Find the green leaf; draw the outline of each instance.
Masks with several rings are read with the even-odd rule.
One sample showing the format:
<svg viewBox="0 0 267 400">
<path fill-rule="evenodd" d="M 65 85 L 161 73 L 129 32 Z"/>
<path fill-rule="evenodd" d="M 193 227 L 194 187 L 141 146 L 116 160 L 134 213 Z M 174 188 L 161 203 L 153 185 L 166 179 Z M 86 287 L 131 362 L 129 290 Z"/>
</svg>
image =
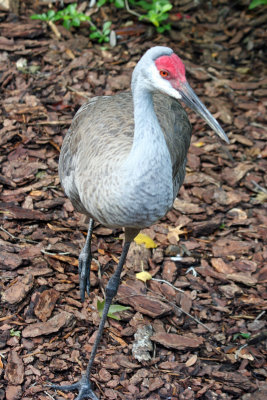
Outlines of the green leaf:
<svg viewBox="0 0 267 400">
<path fill-rule="evenodd" d="M 165 4 L 161 9 L 161 13 L 165 13 L 171 10 L 172 9 L 172 5 L 170 4 Z"/>
<path fill-rule="evenodd" d="M 72 20 L 72 25 L 77 27 L 80 26 L 81 21 L 79 17 L 74 17 Z"/>
<path fill-rule="evenodd" d="M 163 25 L 157 28 L 157 31 L 160 33 L 162 33 L 171 29 L 171 25 L 170 24 L 166 24 L 164 25 Z"/>
<path fill-rule="evenodd" d="M 249 333 L 241 333 L 241 336 L 246 339 L 249 339 L 251 336 L 251 334 Z"/>
<path fill-rule="evenodd" d="M 88 36 L 92 39 L 96 39 L 99 38 L 100 34 L 99 36 L 99 33 L 96 31 L 92 33 Z"/>
<path fill-rule="evenodd" d="M 58 13 L 54 16 L 53 21 L 53 22 L 58 21 L 64 18 L 64 16 L 62 14 Z"/>
<path fill-rule="evenodd" d="M 267 4 L 267 0 L 252 0 L 249 6 L 249 9 L 253 9 L 261 5 L 265 5 Z"/>
<path fill-rule="evenodd" d="M 241 336 L 241 337 L 246 339 L 250 339 L 251 335 L 250 333 L 246 333 L 238 332 L 240 333 L 236 333 L 233 337 L 233 340 L 235 340 L 239 337 Z"/>
<path fill-rule="evenodd" d="M 138 6 L 139 6 L 145 10 L 150 10 L 153 6 L 145 1 L 141 1 L 143 0 L 139 1 L 138 0 L 138 4 L 137 2 Z"/>
<path fill-rule="evenodd" d="M 116 304 L 114 304 L 110 306 L 107 316 L 116 320 L 119 320 L 120 318 L 114 314 L 119 312 L 131 309 L 130 307 L 127 307 Z M 98 300 L 97 303 L 97 308 L 100 315 L 102 317 L 103 312 L 105 304 L 105 300 L 101 301 Z"/>
<path fill-rule="evenodd" d="M 112 23 L 111 21 L 106 21 L 103 25 L 103 31 L 106 31 L 104 30 L 109 29 Z"/>
<path fill-rule="evenodd" d="M 54 10 L 50 10 L 47 12 L 47 16 L 50 21 L 53 20 L 54 16 L 55 18 L 56 12 Z"/>
<path fill-rule="evenodd" d="M 74 4 L 69 4 L 65 9 L 69 15 L 75 15 L 76 13 L 77 3 L 72 3 Z"/>
<path fill-rule="evenodd" d="M 88 21 L 91 19 L 90 16 L 88 16 L 84 14 L 78 14 L 77 17 L 79 18 L 81 22 Z"/>
<path fill-rule="evenodd" d="M 10 328 L 10 336 L 14 337 L 15 336 L 20 338 L 21 334 L 21 332 L 19 331 L 15 331 L 13 327 L 11 330 Z"/>
<path fill-rule="evenodd" d="M 71 28 L 72 24 L 71 20 L 67 19 L 64 19 L 63 26 L 67 29 L 69 30 Z"/>
<path fill-rule="evenodd" d="M 97 6 L 100 7 L 107 3 L 107 0 L 100 0 L 97 2 Z"/>
<path fill-rule="evenodd" d="M 44 13 L 42 14 L 35 14 L 30 17 L 31 19 L 36 20 L 40 20 L 47 21 L 48 19 L 47 15 Z"/>
<path fill-rule="evenodd" d="M 115 0 L 115 2 L 114 3 L 116 8 L 124 8 L 124 0 Z"/>
</svg>

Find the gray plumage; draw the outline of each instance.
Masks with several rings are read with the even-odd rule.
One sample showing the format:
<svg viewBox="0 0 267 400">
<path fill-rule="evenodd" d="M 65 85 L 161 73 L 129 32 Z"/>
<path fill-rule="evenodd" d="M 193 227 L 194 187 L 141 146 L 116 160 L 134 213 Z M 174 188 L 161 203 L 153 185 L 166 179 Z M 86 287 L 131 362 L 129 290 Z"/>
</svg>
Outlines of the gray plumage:
<svg viewBox="0 0 267 400">
<path fill-rule="evenodd" d="M 114 194 L 120 187 L 120 168 L 127 158 L 132 147 L 134 132 L 134 119 L 132 94 L 128 92 L 111 96 L 95 97 L 79 109 L 65 138 L 61 151 L 59 165 L 59 173 L 61 182 L 66 194 L 70 199 L 77 210 L 89 216 L 104 225 L 112 227 L 137 227 L 141 229 L 150 225 L 165 214 L 172 204 L 184 179 L 185 174 L 186 156 L 190 144 L 191 132 L 191 127 L 186 113 L 178 101 L 160 93 L 154 93 L 153 98 L 154 108 L 166 141 L 171 160 L 173 186 L 171 204 L 160 213 L 153 215 L 153 207 L 164 193 L 151 193 L 157 197 L 153 199 L 146 187 L 149 183 L 146 178 L 145 172 L 138 192 L 134 192 L 134 198 L 124 206 L 123 197 L 119 205 L 114 204 Z M 128 189 L 131 185 L 131 177 L 129 173 Z M 134 212 L 137 220 L 133 221 L 133 212 Z"/>
</svg>

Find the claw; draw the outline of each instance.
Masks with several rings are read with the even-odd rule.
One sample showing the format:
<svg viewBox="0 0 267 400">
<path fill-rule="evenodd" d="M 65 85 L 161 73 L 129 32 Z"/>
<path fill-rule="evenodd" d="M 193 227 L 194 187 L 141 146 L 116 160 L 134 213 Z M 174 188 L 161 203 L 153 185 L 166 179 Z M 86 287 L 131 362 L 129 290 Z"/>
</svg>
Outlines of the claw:
<svg viewBox="0 0 267 400">
<path fill-rule="evenodd" d="M 84 375 L 79 381 L 73 384 L 69 385 L 55 385 L 57 384 L 48 385 L 50 389 L 65 391 L 69 391 L 71 392 L 75 390 L 79 390 L 78 396 L 74 399 L 77 400 L 89 399 L 94 400 L 98 400 L 100 399 L 96 396 L 91 387 L 91 383 Z"/>
</svg>

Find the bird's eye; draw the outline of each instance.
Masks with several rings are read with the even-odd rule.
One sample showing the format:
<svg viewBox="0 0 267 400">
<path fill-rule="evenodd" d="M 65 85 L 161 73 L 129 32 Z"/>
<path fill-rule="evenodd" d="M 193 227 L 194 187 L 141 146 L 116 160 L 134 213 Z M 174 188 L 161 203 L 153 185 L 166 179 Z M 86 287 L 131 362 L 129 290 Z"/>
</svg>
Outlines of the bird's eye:
<svg viewBox="0 0 267 400">
<path fill-rule="evenodd" d="M 166 78 L 170 75 L 169 74 L 166 70 L 160 70 L 160 73 L 161 77 Z"/>
</svg>

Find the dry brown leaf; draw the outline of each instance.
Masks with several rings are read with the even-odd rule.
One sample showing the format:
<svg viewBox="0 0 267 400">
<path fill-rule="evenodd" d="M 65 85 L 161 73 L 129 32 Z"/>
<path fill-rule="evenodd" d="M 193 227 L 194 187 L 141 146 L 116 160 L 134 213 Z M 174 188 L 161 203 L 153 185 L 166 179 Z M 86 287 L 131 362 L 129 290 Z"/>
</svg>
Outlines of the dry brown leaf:
<svg viewBox="0 0 267 400">
<path fill-rule="evenodd" d="M 170 243 L 174 244 L 178 243 L 180 239 L 180 235 L 185 235 L 188 233 L 185 229 L 181 229 L 183 225 L 182 226 L 181 224 L 176 227 L 172 228 L 172 227 L 167 228 L 169 229 L 169 231 L 167 235 L 167 239 L 168 239 Z"/>
<path fill-rule="evenodd" d="M 196 354 L 193 355 L 186 361 L 185 366 L 188 367 L 193 366 L 196 362 L 198 358 Z"/>
</svg>

